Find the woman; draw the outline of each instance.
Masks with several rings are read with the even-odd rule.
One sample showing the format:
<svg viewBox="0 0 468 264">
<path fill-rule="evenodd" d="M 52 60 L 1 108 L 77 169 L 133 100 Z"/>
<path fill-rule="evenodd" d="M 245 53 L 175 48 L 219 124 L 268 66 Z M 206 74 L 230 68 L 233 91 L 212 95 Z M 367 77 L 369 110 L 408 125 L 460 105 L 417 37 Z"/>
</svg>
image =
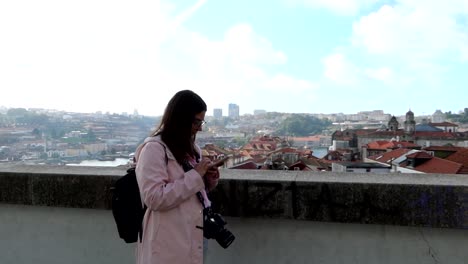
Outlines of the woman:
<svg viewBox="0 0 468 264">
<path fill-rule="evenodd" d="M 183 263 L 203 263 L 203 218 L 202 205 L 196 194 L 201 191 L 206 206 L 210 205 L 206 192 L 214 188 L 217 184 L 219 173 L 217 167 L 212 167 L 212 162 L 207 158 L 202 158 L 200 149 L 195 143 L 196 133 L 202 129 L 207 108 L 205 103 L 200 96 L 190 90 L 185 90 L 177 92 L 168 103 L 159 126 L 137 151 L 136 155 L 137 159 L 136 174 L 142 200 L 148 208 L 143 220 L 143 231 L 142 242 L 137 245 L 137 264 L 168 263 L 172 264 Z M 183 164 L 186 168 L 188 163 L 189 168 L 184 171 Z"/>
</svg>

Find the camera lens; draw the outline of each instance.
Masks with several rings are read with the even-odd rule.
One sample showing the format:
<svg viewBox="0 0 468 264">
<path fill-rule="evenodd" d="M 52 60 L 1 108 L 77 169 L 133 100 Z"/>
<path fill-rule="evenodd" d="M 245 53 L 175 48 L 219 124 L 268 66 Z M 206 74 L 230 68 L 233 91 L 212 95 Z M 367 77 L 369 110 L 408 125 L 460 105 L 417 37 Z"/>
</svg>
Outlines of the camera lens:
<svg viewBox="0 0 468 264">
<path fill-rule="evenodd" d="M 229 230 L 225 229 L 224 229 L 220 231 L 216 237 L 216 241 L 217 241 L 219 245 L 226 249 L 226 248 L 230 246 L 235 239 L 235 237 Z"/>
</svg>

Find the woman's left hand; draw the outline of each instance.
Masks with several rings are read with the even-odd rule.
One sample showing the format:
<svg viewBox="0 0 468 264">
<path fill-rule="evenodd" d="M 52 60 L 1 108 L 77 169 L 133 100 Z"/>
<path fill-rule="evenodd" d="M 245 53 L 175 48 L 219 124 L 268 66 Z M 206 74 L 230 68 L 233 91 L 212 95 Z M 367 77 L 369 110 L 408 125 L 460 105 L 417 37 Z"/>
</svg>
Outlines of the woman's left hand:
<svg viewBox="0 0 468 264">
<path fill-rule="evenodd" d="M 218 167 L 215 166 L 208 169 L 204 176 L 206 188 L 209 192 L 210 191 L 215 188 L 218 182 L 220 175 L 218 168 Z"/>
</svg>

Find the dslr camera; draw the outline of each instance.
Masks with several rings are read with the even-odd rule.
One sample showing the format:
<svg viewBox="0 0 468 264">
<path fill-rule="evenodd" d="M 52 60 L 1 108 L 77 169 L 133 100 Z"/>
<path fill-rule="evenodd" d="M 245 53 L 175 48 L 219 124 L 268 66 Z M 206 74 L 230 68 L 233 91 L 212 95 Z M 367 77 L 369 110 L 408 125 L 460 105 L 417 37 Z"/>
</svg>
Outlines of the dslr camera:
<svg viewBox="0 0 468 264">
<path fill-rule="evenodd" d="M 227 223 L 220 214 L 216 213 L 212 211 L 211 207 L 208 207 L 203 210 L 204 219 L 203 234 L 205 238 L 210 239 L 216 239 L 216 240 L 220 246 L 226 249 L 230 244 L 234 241 L 235 237 L 231 232 L 224 227 Z"/>
</svg>

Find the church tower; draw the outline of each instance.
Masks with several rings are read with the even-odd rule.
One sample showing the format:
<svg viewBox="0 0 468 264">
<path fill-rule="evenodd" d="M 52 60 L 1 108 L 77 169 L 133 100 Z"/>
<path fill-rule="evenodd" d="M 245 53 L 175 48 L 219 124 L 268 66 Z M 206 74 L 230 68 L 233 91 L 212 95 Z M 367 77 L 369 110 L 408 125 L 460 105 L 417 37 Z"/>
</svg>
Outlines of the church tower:
<svg viewBox="0 0 468 264">
<path fill-rule="evenodd" d="M 414 114 L 410 109 L 406 114 L 406 118 L 404 124 L 404 130 L 406 135 L 413 135 L 415 131 L 416 123 L 414 119 Z"/>
<path fill-rule="evenodd" d="M 397 131 L 399 126 L 399 122 L 397 120 L 395 116 L 392 116 L 388 123 L 388 129 L 391 131 L 395 131 L 393 132 Z"/>
<path fill-rule="evenodd" d="M 432 122 L 435 123 L 441 123 L 446 121 L 446 115 L 440 110 L 436 110 L 436 111 L 432 116 Z"/>
</svg>

